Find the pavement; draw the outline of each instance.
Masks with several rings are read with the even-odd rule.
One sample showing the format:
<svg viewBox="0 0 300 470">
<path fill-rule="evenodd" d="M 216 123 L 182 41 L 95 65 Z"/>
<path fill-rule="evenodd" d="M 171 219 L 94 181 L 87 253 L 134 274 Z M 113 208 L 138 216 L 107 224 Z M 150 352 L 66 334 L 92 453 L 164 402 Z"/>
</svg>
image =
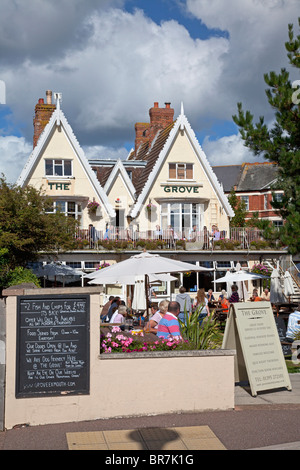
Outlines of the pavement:
<svg viewBox="0 0 300 470">
<path fill-rule="evenodd" d="M 134 467 L 138 467 L 139 463 L 190 464 L 189 458 L 198 459 L 200 450 L 300 450 L 300 374 L 290 374 L 292 390 L 290 391 L 285 388 L 261 392 L 254 398 L 251 394 L 248 384 L 236 384 L 235 389 L 235 406 L 233 410 L 178 413 L 164 415 L 109 419 L 38 426 L 24 426 L 0 432 L 0 450 L 99 450 L 108 451 L 100 454 L 100 458 L 112 459 L 105 464 L 130 464 Z M 168 455 L 174 455 L 174 461 L 155 461 L 158 457 L 157 450 L 166 460 Z M 133 460 L 122 461 L 122 451 L 126 451 L 127 459 L 141 458 L 140 462 Z"/>
</svg>

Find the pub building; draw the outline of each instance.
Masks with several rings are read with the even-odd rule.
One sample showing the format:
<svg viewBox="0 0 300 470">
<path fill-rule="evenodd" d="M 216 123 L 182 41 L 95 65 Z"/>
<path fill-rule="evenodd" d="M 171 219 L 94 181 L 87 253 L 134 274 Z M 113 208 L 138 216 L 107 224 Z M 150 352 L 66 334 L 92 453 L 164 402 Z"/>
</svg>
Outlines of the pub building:
<svg viewBox="0 0 300 470">
<path fill-rule="evenodd" d="M 177 291 L 180 283 L 186 285 L 188 291 L 195 292 L 199 287 L 214 288 L 213 280 L 223 275 L 238 263 L 247 268 L 262 259 L 261 253 L 219 253 L 210 249 L 210 239 L 215 228 L 222 238 L 230 237 L 229 223 L 234 214 L 223 188 L 198 141 L 181 105 L 180 115 L 174 120 L 174 110 L 168 102 L 161 108 L 156 101 L 149 111 L 149 122 L 135 123 L 135 146 L 129 153 L 126 160 L 112 160 L 96 157 L 88 160 L 61 108 L 61 94 L 46 91 L 46 104 L 41 97 L 35 107 L 33 149 L 17 181 L 20 186 L 30 185 L 42 189 L 53 201 L 51 212 L 59 210 L 79 221 L 79 238 L 84 238 L 90 243 L 90 228 L 93 227 L 98 249 L 88 245 L 73 252 L 60 255 L 60 260 L 72 266 L 90 272 L 103 262 L 112 263 L 133 255 L 132 251 L 117 254 L 101 249 L 101 239 L 119 240 L 162 239 L 168 244 L 168 254 L 182 260 L 204 265 L 210 272 L 179 275 L 178 283 L 159 286 L 156 291 L 163 296 Z M 185 240 L 190 247 L 180 252 L 176 240 Z M 108 293 L 121 291 L 111 287 Z M 87 281 L 81 279 L 82 286 Z"/>
</svg>

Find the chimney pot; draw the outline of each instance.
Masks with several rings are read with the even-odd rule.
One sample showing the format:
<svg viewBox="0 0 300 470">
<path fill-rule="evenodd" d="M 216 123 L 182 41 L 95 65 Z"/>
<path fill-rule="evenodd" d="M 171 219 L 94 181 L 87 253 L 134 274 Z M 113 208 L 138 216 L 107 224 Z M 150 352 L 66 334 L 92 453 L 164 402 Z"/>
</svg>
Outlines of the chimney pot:
<svg viewBox="0 0 300 470">
<path fill-rule="evenodd" d="M 52 92 L 51 90 L 47 90 L 46 93 L 47 104 L 52 104 Z"/>
<path fill-rule="evenodd" d="M 171 104 L 170 102 L 166 102 L 165 105 L 165 107 L 169 109 Z"/>
<path fill-rule="evenodd" d="M 159 103 L 158 102 L 154 102 L 154 108 L 158 108 L 159 107 Z"/>
<path fill-rule="evenodd" d="M 38 100 L 38 104 L 44 104 L 44 100 L 45 99 L 41 98 Z"/>
</svg>

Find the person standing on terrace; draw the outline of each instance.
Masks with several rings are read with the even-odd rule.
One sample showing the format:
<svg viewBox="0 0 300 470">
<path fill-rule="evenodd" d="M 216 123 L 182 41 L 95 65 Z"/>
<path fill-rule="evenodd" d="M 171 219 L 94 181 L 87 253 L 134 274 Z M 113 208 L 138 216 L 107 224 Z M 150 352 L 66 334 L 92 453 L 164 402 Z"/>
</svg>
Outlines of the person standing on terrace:
<svg viewBox="0 0 300 470">
<path fill-rule="evenodd" d="M 179 294 L 176 295 L 176 299 L 175 299 L 180 305 L 180 312 L 179 317 L 178 317 L 180 321 L 185 322 L 185 313 L 189 316 L 190 316 L 192 309 L 192 304 L 190 296 L 186 291 L 185 287 L 184 286 L 180 286 L 179 290 Z"/>
<path fill-rule="evenodd" d="M 239 300 L 238 287 L 236 285 L 232 285 L 231 287 L 232 293 L 229 299 L 228 299 L 230 303 L 235 303 L 239 302 Z"/>
</svg>

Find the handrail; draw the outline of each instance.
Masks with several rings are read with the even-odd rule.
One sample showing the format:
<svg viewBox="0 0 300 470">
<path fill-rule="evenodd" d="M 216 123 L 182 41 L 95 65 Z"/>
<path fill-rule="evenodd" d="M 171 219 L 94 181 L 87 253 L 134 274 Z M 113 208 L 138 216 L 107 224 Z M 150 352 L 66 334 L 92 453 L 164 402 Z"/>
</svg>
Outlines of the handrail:
<svg viewBox="0 0 300 470">
<path fill-rule="evenodd" d="M 78 229 L 75 238 L 79 246 L 83 247 L 88 245 L 91 248 L 97 248 L 100 243 L 104 241 L 124 241 L 131 242 L 136 246 L 140 240 L 152 240 L 161 241 L 165 248 L 174 248 L 180 241 L 190 243 L 197 243 L 197 249 L 209 250 L 213 251 L 216 245 L 221 245 L 230 250 L 229 246 L 233 244 L 238 248 L 250 250 L 251 242 L 262 241 L 262 236 L 261 231 L 255 228 L 237 227 L 231 227 L 228 232 L 224 230 L 219 231 L 214 235 L 204 230 L 192 232 L 189 228 L 184 228 L 180 230 L 169 228 L 161 230 L 150 230 L 140 231 L 133 227 L 120 227 L 110 226 L 106 231 L 102 230 L 97 230 L 94 226 L 90 229 Z"/>
</svg>

